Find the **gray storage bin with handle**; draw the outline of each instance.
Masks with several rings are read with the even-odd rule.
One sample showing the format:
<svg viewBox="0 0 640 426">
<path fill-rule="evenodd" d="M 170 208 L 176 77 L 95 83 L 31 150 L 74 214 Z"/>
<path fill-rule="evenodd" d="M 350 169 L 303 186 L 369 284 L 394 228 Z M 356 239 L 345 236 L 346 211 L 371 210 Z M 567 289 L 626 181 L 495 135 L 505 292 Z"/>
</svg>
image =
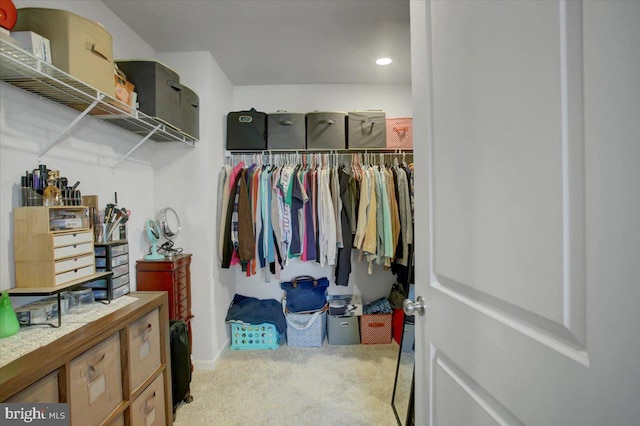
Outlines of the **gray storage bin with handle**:
<svg viewBox="0 0 640 426">
<path fill-rule="evenodd" d="M 226 144 L 227 150 L 266 150 L 267 124 L 267 113 L 256 111 L 254 107 L 249 110 L 245 111 L 229 112 L 227 116 L 227 139 Z"/>
<path fill-rule="evenodd" d="M 179 128 L 181 132 L 195 139 L 199 139 L 199 97 L 195 92 L 186 86 L 181 85 L 180 102 L 180 123 Z"/>
<path fill-rule="evenodd" d="M 180 128 L 181 120 L 180 93 L 182 88 L 179 75 L 176 71 L 158 61 L 136 60 L 119 60 L 115 62 L 119 69 L 125 74 L 128 81 L 135 85 L 139 110 L 168 124 L 177 129 Z"/>
<path fill-rule="evenodd" d="M 306 149 L 306 138 L 305 117 L 305 113 L 291 113 L 284 111 L 279 111 L 275 113 L 269 113 L 267 119 L 267 149 Z"/>
<path fill-rule="evenodd" d="M 321 112 L 316 111 L 307 113 L 306 120 L 307 149 L 346 149 L 346 113 L 342 112 Z"/>
<path fill-rule="evenodd" d="M 348 139 L 347 144 L 349 149 L 376 148 L 386 148 L 386 115 L 384 111 L 368 110 L 370 111 L 353 111 L 348 113 Z"/>
</svg>

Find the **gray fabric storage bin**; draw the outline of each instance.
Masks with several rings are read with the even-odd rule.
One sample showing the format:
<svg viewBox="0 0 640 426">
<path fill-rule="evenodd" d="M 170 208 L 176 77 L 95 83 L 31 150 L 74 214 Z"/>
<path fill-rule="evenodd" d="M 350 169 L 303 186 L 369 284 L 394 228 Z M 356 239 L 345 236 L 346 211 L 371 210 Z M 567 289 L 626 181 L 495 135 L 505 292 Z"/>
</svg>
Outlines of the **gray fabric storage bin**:
<svg viewBox="0 0 640 426">
<path fill-rule="evenodd" d="M 284 111 L 279 111 L 275 113 L 269 113 L 267 119 L 267 149 L 306 149 L 306 138 L 305 117 L 305 113 L 291 113 Z"/>
<path fill-rule="evenodd" d="M 246 111 L 229 112 L 227 116 L 227 140 L 226 142 L 227 150 L 265 150 L 267 145 L 266 140 L 267 134 L 266 130 L 267 122 L 267 113 L 260 112 L 253 109 Z"/>
<path fill-rule="evenodd" d="M 374 148 L 386 148 L 386 115 L 384 111 L 354 111 L 348 113 L 348 139 L 347 144 L 349 149 Z"/>
<path fill-rule="evenodd" d="M 180 117 L 179 128 L 181 132 L 195 139 L 199 139 L 199 97 L 193 90 L 181 84 L 180 99 Z"/>
<path fill-rule="evenodd" d="M 358 316 L 337 316 L 329 315 L 327 318 L 327 329 L 328 343 L 334 345 L 341 345 L 360 344 L 360 334 Z"/>
<path fill-rule="evenodd" d="M 306 114 L 306 123 L 307 149 L 346 149 L 346 113 L 342 112 L 322 112 L 314 111 Z"/>
<path fill-rule="evenodd" d="M 128 81 L 134 84 L 140 111 L 152 117 L 156 118 L 176 128 L 180 127 L 180 95 L 181 87 L 178 72 L 157 61 L 119 60 L 115 62 L 119 69 L 125 74 Z"/>
</svg>

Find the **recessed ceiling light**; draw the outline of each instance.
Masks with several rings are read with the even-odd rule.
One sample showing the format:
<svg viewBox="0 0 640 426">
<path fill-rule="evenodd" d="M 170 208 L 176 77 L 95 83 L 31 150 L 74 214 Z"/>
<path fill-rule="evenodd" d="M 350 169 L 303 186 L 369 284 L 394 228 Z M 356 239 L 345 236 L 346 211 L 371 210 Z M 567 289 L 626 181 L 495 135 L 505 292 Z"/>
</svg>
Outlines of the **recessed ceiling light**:
<svg viewBox="0 0 640 426">
<path fill-rule="evenodd" d="M 376 60 L 376 64 L 381 65 L 387 65 L 391 63 L 392 61 L 392 59 L 384 57 L 383 58 L 379 58 Z"/>
</svg>

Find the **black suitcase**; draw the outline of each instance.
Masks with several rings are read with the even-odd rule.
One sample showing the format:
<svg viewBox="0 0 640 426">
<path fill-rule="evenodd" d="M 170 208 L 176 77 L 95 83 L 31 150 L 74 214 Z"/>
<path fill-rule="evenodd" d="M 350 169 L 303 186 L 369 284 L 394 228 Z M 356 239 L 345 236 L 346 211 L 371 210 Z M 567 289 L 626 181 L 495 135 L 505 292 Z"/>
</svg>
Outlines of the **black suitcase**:
<svg viewBox="0 0 640 426">
<path fill-rule="evenodd" d="M 188 333 L 188 328 L 185 322 L 181 320 L 170 320 L 170 342 L 171 364 L 172 389 L 173 399 L 173 408 L 174 416 L 179 405 L 183 402 L 190 403 L 193 399 L 190 393 L 190 384 L 192 376 L 191 361 Z"/>
</svg>

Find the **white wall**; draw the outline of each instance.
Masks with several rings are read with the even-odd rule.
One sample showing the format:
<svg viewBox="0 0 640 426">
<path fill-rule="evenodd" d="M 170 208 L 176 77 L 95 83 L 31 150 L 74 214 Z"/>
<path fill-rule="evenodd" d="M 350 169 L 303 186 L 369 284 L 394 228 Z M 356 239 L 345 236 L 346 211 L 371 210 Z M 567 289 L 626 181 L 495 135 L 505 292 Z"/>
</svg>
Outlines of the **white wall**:
<svg viewBox="0 0 640 426">
<path fill-rule="evenodd" d="M 334 111 L 346 111 L 362 109 L 383 109 L 388 117 L 412 117 L 411 84 L 368 85 L 346 84 L 344 85 L 276 85 L 254 86 L 236 86 L 234 90 L 234 110 L 246 110 L 252 107 L 267 113 L 282 110 L 293 112 L 307 112 L 315 110 Z M 392 285 L 395 281 L 395 276 L 378 265 L 374 265 L 372 276 L 367 273 L 367 263 L 357 261 L 357 250 L 352 250 L 352 269 L 349 286 L 336 286 L 334 266 L 322 268 L 314 262 L 304 262 L 296 260 L 282 271 L 281 280 L 288 280 L 299 275 L 325 276 L 331 279 L 329 294 L 347 294 L 354 293 L 362 295 L 364 304 L 388 295 Z M 281 299 L 282 293 L 277 280 L 273 279 L 268 284 L 264 279 L 264 273 L 260 272 L 255 276 L 250 278 L 240 271 L 239 267 L 234 267 L 238 293 L 252 297 Z"/>
<path fill-rule="evenodd" d="M 97 194 L 101 206 L 113 201 L 113 193 L 118 192 L 118 203 L 133 211 L 129 222 L 130 270 L 133 291 L 135 287 L 135 261 L 142 258 L 149 248 L 142 233 L 145 220 L 156 217 L 161 208 L 172 205 L 181 217 L 182 231 L 175 242 L 193 255 L 192 282 L 194 356 L 206 364 L 212 362 L 224 348 L 228 340 L 224 316 L 236 287 L 230 271 L 220 272 L 213 259 L 215 255 L 213 242 L 217 176 L 223 160 L 224 115 L 232 109 L 233 89 L 231 83 L 208 52 L 163 54 L 159 55 L 100 1 L 16 1 L 16 7 L 43 7 L 64 9 L 101 23 L 113 36 L 114 58 L 158 59 L 177 69 L 183 82 L 200 95 L 200 140 L 195 149 L 181 143 L 159 143 L 148 141 L 117 168 L 113 169 L 116 161 L 143 138 L 91 118 L 85 118 L 57 145 L 39 159 L 37 152 L 76 117 L 78 113 L 4 84 L 0 88 L 0 289 L 13 288 L 15 280 L 12 231 L 12 208 L 20 205 L 19 192 L 20 176 L 41 163 L 58 170 L 72 182 L 81 181 L 79 188 L 84 195 Z"/>
<path fill-rule="evenodd" d="M 154 214 L 154 179 L 152 166 L 142 152 L 113 171 L 116 160 L 142 138 L 90 118 L 83 120 L 58 144 L 42 157 L 38 157 L 37 153 L 75 118 L 78 113 L 22 91 L 3 84 L 0 91 L 0 203 L 1 207 L 0 224 L 0 289 L 13 288 L 15 280 L 12 231 L 12 207 L 20 205 L 19 192 L 20 176 L 42 163 L 53 169 L 57 169 L 72 182 L 81 181 L 79 188 L 84 195 L 97 194 L 101 205 L 114 201 L 114 192 L 118 192 L 118 203 L 129 208 L 133 212 L 129 225 L 131 259 L 140 258 L 147 248 L 141 233 L 144 220 Z M 88 18 L 99 21 L 113 34 L 115 55 L 153 57 L 155 52 L 105 6 L 98 1 L 24 1 L 16 0 L 15 7 L 45 7 L 71 10 Z"/>
<path fill-rule="evenodd" d="M 216 235 L 217 175 L 223 164 L 223 151 L 227 112 L 231 110 L 233 95 L 233 87 L 212 56 L 207 52 L 159 53 L 157 59 L 179 71 L 182 83 L 199 94 L 200 108 L 200 139 L 197 149 L 173 164 L 170 170 L 157 173 L 155 183 L 156 205 L 160 208 L 171 205 L 177 212 L 181 220 L 181 231 L 176 240 L 177 245 L 183 247 L 186 252 L 193 253 L 191 271 L 193 325 L 194 352 L 198 367 L 203 367 L 215 360 L 228 342 L 228 327 L 224 321 L 228 307 L 235 293 L 235 280 L 230 271 L 221 270 L 217 262 L 217 252 Z"/>
</svg>

